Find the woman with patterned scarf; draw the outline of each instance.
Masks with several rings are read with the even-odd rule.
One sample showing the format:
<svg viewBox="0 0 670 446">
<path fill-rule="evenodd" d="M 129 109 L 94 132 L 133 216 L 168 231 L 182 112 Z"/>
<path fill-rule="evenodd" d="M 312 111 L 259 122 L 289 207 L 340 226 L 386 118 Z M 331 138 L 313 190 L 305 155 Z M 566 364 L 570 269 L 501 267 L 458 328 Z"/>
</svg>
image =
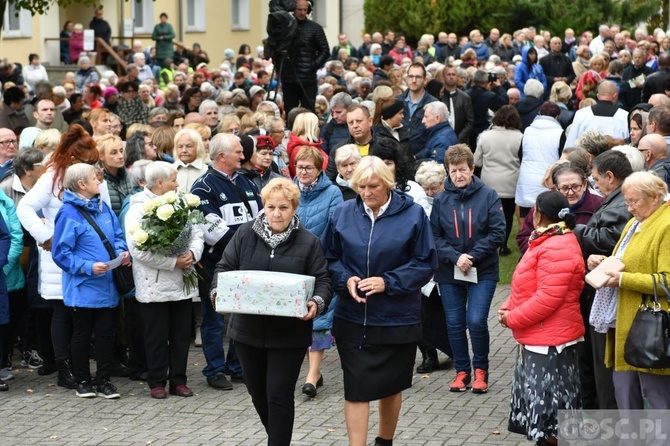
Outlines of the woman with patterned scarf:
<svg viewBox="0 0 670 446">
<path fill-rule="evenodd" d="M 537 198 L 533 218 L 535 229 L 529 238 L 529 248 L 513 274 L 510 298 L 503 303 L 498 313 L 499 324 L 512 330 L 514 338 L 519 344 L 513 381 L 508 429 L 512 432 L 523 434 L 538 445 L 556 444 L 558 432 L 558 411 L 565 409 L 581 409 L 582 405 L 576 344 L 584 340 L 584 325 L 581 317 L 579 299 L 584 284 L 583 277 L 585 268 L 580 246 L 573 232 L 576 222 L 575 216 L 570 213 L 568 199 L 557 190 L 541 193 Z"/>
<path fill-rule="evenodd" d="M 133 82 L 129 81 L 120 86 L 119 89 L 122 95 L 118 103 L 118 114 L 124 127 L 127 128 L 133 123 L 148 124 L 149 109 L 138 95 L 138 85 Z"/>
<path fill-rule="evenodd" d="M 241 270 L 271 271 L 315 276 L 314 294 L 307 302 L 308 314 L 301 319 L 297 318 L 244 314 L 237 314 L 232 318 L 230 336 L 235 341 L 235 347 L 244 371 L 244 380 L 252 401 L 268 435 L 268 445 L 290 445 L 294 420 L 294 395 L 296 384 L 307 349 L 312 343 L 312 320 L 326 311 L 332 296 L 332 287 L 327 268 L 327 263 L 319 239 L 303 226 L 296 214 L 301 194 L 297 185 L 285 178 L 274 178 L 261 191 L 264 209 L 254 220 L 239 227 L 229 242 L 213 274 L 212 291 L 216 291 L 218 272 Z"/>
</svg>

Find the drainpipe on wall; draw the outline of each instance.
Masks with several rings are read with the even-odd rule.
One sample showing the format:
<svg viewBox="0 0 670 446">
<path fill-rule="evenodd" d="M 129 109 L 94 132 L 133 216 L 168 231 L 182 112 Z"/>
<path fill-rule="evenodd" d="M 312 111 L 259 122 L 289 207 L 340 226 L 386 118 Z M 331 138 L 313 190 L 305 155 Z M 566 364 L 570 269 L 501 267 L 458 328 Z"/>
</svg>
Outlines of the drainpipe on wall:
<svg viewBox="0 0 670 446">
<path fill-rule="evenodd" d="M 183 27 L 183 13 L 182 15 L 183 7 L 183 0 L 178 0 L 178 6 L 179 26 L 179 38 L 180 42 L 183 42 Z"/>
<path fill-rule="evenodd" d="M 343 1 L 345 0 L 339 0 L 339 29 L 338 34 L 344 33 L 343 32 Z"/>
</svg>

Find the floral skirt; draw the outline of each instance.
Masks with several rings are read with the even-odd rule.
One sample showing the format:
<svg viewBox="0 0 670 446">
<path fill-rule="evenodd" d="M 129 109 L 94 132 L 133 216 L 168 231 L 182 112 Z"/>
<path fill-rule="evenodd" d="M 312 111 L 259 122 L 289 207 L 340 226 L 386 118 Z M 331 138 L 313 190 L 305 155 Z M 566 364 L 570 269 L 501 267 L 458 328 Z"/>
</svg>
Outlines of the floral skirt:
<svg viewBox="0 0 670 446">
<path fill-rule="evenodd" d="M 512 386 L 511 403 L 508 426 L 508 430 L 515 433 L 526 435 L 527 439 L 533 441 L 558 436 L 558 410 L 567 409 L 582 409 L 582 403 L 577 353 L 575 345 L 567 347 L 559 354 L 555 347 L 550 347 L 547 355 L 530 352 L 519 345 Z"/>
<path fill-rule="evenodd" d="M 334 338 L 331 333 L 331 330 L 319 330 L 317 331 L 312 331 L 312 344 L 310 347 L 310 351 L 317 351 L 329 349 L 334 345 Z"/>
</svg>

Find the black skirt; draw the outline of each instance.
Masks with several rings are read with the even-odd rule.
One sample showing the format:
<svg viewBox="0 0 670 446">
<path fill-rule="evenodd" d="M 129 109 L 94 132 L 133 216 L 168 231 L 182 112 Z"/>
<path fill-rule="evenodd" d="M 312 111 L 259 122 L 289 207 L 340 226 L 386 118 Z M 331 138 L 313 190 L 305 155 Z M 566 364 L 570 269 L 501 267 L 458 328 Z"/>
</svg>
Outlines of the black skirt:
<svg viewBox="0 0 670 446">
<path fill-rule="evenodd" d="M 366 402 L 382 399 L 396 394 L 411 387 L 416 354 L 417 343 L 421 335 L 421 325 L 390 327 L 367 327 L 363 337 L 363 327 L 335 318 L 333 325 L 333 332 L 341 362 L 346 401 Z"/>
</svg>

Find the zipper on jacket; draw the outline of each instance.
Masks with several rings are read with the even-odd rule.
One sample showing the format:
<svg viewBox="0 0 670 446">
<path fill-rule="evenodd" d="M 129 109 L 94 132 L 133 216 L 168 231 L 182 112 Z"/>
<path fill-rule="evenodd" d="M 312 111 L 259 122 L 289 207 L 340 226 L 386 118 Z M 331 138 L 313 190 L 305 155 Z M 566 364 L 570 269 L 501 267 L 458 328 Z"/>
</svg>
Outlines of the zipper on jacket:
<svg viewBox="0 0 670 446">
<path fill-rule="evenodd" d="M 468 214 L 469 213 L 468 231 L 468 235 L 471 240 L 472 236 L 472 208 L 469 208 Z"/>
<path fill-rule="evenodd" d="M 367 250 L 366 255 L 366 278 L 370 276 L 370 255 L 372 235 L 374 230 L 375 220 L 371 219 L 371 227 L 369 235 Z M 358 349 L 362 349 L 362 347 L 365 343 L 367 335 L 367 314 L 368 296 L 366 299 L 364 306 L 364 313 L 363 330 L 360 344 Z M 370 218 L 366 213 L 365 215 Z"/>
<path fill-rule="evenodd" d="M 456 238 L 460 238 L 459 236 L 458 219 L 456 209 L 453 209 L 454 219 L 454 229 L 455 227 Z"/>
</svg>

